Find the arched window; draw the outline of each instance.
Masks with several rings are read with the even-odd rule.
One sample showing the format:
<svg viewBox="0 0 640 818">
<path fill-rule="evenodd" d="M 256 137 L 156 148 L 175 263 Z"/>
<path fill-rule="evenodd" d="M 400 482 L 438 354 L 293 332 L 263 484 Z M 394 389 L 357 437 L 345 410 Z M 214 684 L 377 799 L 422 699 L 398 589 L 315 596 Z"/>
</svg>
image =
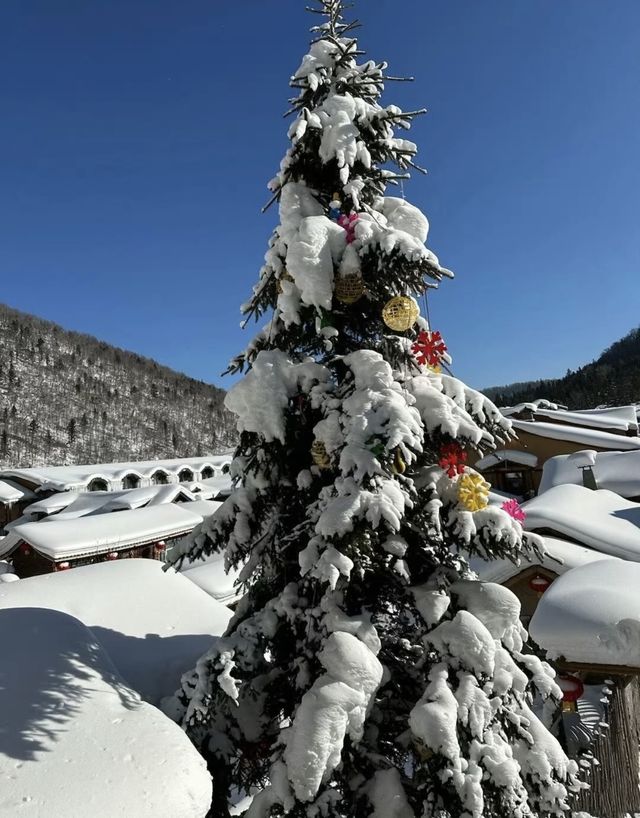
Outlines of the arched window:
<svg viewBox="0 0 640 818">
<path fill-rule="evenodd" d="M 201 471 L 201 479 L 209 479 L 214 477 L 214 469 L 210 466 L 205 466 Z"/>
<path fill-rule="evenodd" d="M 88 485 L 87 489 L 91 492 L 96 491 L 108 491 L 109 487 L 107 481 L 101 478 L 94 478 Z"/>
<path fill-rule="evenodd" d="M 225 463 L 222 467 L 222 473 L 225 474 L 229 474 L 230 472 L 230 463 Z"/>
<path fill-rule="evenodd" d="M 140 477 L 134 473 L 130 473 L 125 475 L 122 481 L 123 487 L 125 489 L 134 489 L 140 487 Z"/>
<path fill-rule="evenodd" d="M 151 483 L 154 485 L 164 485 L 168 484 L 168 477 L 167 473 L 161 470 L 158 470 L 152 474 L 151 479 Z"/>
<path fill-rule="evenodd" d="M 194 478 L 194 472 L 189 468 L 182 468 L 178 474 L 178 478 L 179 482 L 193 482 Z"/>
</svg>

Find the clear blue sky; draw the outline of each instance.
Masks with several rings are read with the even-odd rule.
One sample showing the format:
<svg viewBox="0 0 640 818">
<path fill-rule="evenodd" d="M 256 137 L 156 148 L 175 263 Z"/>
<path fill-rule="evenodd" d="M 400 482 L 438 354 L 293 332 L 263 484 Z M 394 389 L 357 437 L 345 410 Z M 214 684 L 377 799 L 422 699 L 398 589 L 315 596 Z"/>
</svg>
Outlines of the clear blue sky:
<svg viewBox="0 0 640 818">
<path fill-rule="evenodd" d="M 229 357 L 245 345 L 251 332 L 239 330 L 239 307 L 255 282 L 275 214 L 259 214 L 285 147 L 287 82 L 306 49 L 310 20 L 302 0 L 4 0 L 0 5 L 0 301 L 145 355 L 204 380 L 216 382 Z M 640 104 L 640 1 L 625 0 L 359 0 L 356 11 L 364 25 L 359 39 L 372 58 L 389 60 L 393 73 L 415 75 L 415 84 L 390 84 L 385 101 L 429 110 L 412 132 L 430 175 L 413 179 L 404 192 L 431 220 L 430 246 L 458 276 L 431 299 L 433 324 L 449 342 L 456 374 L 477 387 L 560 374 L 589 360 L 640 321 Z"/>
</svg>

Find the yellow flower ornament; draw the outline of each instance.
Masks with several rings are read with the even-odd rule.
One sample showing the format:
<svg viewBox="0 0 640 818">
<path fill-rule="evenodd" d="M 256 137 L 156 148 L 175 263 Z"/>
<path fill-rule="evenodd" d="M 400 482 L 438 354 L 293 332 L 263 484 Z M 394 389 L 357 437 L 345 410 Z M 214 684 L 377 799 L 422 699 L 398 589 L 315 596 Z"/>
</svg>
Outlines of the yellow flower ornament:
<svg viewBox="0 0 640 818">
<path fill-rule="evenodd" d="M 488 505 L 488 501 L 490 485 L 480 474 L 472 473 L 468 473 L 461 477 L 458 483 L 458 498 L 460 502 L 468 511 L 475 512 L 483 509 Z"/>
</svg>

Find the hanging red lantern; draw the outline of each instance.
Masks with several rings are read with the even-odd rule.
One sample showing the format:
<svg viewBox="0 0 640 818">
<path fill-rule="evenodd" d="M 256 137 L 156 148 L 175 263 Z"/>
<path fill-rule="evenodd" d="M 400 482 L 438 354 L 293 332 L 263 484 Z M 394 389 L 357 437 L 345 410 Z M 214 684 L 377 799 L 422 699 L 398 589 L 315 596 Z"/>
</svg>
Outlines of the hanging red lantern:
<svg viewBox="0 0 640 818">
<path fill-rule="evenodd" d="M 56 570 L 60 571 L 67 570 L 71 567 L 69 562 L 66 561 L 64 562 L 57 563 Z"/>
<path fill-rule="evenodd" d="M 109 552 L 106 556 L 107 561 L 108 560 L 116 560 L 120 557 L 119 556 L 118 552 L 112 551 L 114 552 Z"/>
<path fill-rule="evenodd" d="M 562 703 L 562 709 L 566 712 L 575 712 L 577 709 L 577 702 L 582 696 L 584 692 L 584 684 L 577 676 L 566 674 L 558 677 L 556 680 L 563 694 Z"/>
<path fill-rule="evenodd" d="M 165 541 L 160 541 L 154 544 L 154 549 L 156 552 L 160 552 L 164 550 L 166 548 L 166 544 Z"/>
<path fill-rule="evenodd" d="M 538 574 L 530 579 L 528 583 L 530 589 L 537 593 L 540 597 L 546 591 L 551 584 L 552 580 L 545 576 Z"/>
<path fill-rule="evenodd" d="M 20 551 L 23 555 L 27 556 L 31 554 L 31 549 L 29 545 L 25 542 L 20 543 Z"/>
</svg>

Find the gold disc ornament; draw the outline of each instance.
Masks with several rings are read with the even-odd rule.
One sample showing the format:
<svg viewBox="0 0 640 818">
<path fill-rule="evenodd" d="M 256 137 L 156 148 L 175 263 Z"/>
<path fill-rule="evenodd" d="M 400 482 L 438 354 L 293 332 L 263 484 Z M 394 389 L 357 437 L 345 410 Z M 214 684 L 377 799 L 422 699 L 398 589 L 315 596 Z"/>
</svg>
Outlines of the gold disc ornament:
<svg viewBox="0 0 640 818">
<path fill-rule="evenodd" d="M 406 296 L 395 296 L 386 303 L 382 311 L 382 318 L 387 327 L 394 331 L 401 332 L 408 330 L 414 325 L 418 318 L 420 313 L 418 305 L 413 298 Z"/>
<path fill-rule="evenodd" d="M 337 276 L 335 283 L 335 296 L 338 301 L 345 304 L 352 304 L 357 302 L 365 293 L 364 281 L 360 273 L 352 273 L 350 274 Z"/>
<path fill-rule="evenodd" d="M 311 455 L 313 463 L 321 470 L 325 470 L 330 468 L 331 462 L 324 443 L 320 440 L 315 439 L 311 447 Z"/>
</svg>

